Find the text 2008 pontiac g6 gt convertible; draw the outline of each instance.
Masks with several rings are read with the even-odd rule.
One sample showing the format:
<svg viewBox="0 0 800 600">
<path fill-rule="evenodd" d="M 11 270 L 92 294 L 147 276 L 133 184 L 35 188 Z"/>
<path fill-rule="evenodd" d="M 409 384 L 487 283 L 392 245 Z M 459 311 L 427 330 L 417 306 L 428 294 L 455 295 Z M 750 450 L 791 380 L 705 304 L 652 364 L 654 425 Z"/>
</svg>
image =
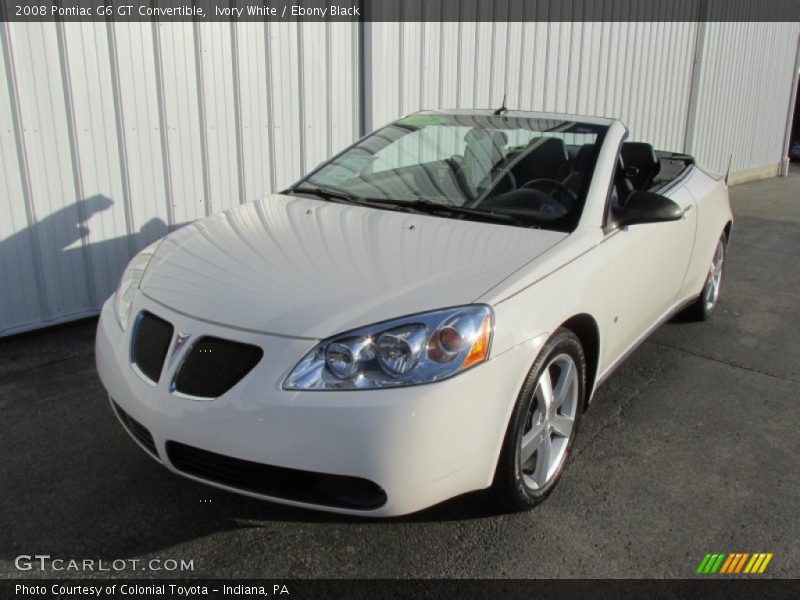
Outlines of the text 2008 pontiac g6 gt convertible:
<svg viewBox="0 0 800 600">
<path fill-rule="evenodd" d="M 716 307 L 732 219 L 725 182 L 701 172 L 690 156 L 654 151 L 650 144 L 626 141 L 628 131 L 619 120 L 524 112 L 456 111 L 415 113 L 365 137 L 280 194 L 221 213 L 178 230 L 134 257 L 101 314 L 96 343 L 97 367 L 120 422 L 143 449 L 173 472 L 217 487 L 283 503 L 349 513 L 386 516 L 408 513 L 472 490 L 489 488 L 508 511 L 532 507 L 549 493 L 561 475 L 581 417 L 597 387 L 641 340 L 679 309 L 705 319 Z"/>
</svg>

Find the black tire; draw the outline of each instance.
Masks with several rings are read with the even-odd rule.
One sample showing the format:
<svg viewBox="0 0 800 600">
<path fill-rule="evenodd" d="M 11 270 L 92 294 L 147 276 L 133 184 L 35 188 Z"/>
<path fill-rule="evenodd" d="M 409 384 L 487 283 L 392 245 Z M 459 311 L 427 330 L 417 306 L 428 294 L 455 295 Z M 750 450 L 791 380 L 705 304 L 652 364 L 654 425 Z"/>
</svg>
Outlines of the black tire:
<svg viewBox="0 0 800 600">
<path fill-rule="evenodd" d="M 719 303 L 720 290 L 718 288 L 715 301 L 710 306 L 706 300 L 707 291 L 710 284 L 711 272 L 709 272 L 704 283 L 702 290 L 698 298 L 683 311 L 680 316 L 680 320 L 695 322 L 701 322 L 709 319 L 716 309 Z M 727 236 L 724 232 L 720 238 L 718 244 L 721 243 L 723 250 L 723 257 L 720 276 L 720 287 L 724 277 L 725 259 L 727 256 Z M 715 254 L 717 248 L 715 245 Z"/>
<path fill-rule="evenodd" d="M 541 502 L 551 493 L 561 476 L 577 432 L 580 419 L 585 405 L 586 391 L 586 363 L 583 349 L 579 340 L 573 332 L 561 327 L 546 343 L 530 370 L 522 386 L 509 422 L 497 466 L 491 492 L 500 509 L 509 512 L 529 510 Z M 551 361 L 562 354 L 567 354 L 572 358 L 577 369 L 578 392 L 574 421 L 563 458 L 552 477 L 539 489 L 533 490 L 526 484 L 520 457 L 520 444 L 534 408 L 536 389 L 542 374 Z"/>
</svg>

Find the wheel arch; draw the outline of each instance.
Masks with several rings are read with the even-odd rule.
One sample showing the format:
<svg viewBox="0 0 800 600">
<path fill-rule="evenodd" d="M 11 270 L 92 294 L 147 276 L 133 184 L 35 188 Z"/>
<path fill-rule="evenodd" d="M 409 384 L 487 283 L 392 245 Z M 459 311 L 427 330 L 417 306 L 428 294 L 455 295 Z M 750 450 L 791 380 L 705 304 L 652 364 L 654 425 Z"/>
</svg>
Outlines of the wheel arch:
<svg viewBox="0 0 800 600">
<path fill-rule="evenodd" d="M 732 230 L 733 223 L 732 220 L 728 220 L 725 226 L 724 227 L 724 232 L 726 240 L 726 245 L 730 242 Z"/>
<path fill-rule="evenodd" d="M 583 348 L 586 361 L 586 396 L 584 400 L 584 411 L 587 406 L 594 390 L 600 353 L 600 337 L 599 328 L 595 319 L 590 315 L 586 313 L 581 313 L 571 317 L 559 326 L 568 329 L 574 333 L 578 338 Z"/>
</svg>

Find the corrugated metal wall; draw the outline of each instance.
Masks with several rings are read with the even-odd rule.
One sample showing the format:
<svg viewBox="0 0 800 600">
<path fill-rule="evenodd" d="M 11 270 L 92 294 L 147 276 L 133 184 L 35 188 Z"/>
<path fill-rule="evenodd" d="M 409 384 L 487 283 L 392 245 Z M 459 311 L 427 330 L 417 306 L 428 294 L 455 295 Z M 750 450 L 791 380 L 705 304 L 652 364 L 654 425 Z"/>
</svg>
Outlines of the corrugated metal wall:
<svg viewBox="0 0 800 600">
<path fill-rule="evenodd" d="M 621 116 L 637 139 L 651 140 L 658 148 L 682 151 L 689 141 L 702 163 L 722 170 L 732 148 L 736 170 L 779 161 L 799 24 L 595 23 L 369 23 L 364 26 L 364 81 L 360 77 L 358 23 L 250 23 L 0 24 L 0 292 L 0 336 L 93 313 L 112 291 L 129 256 L 176 226 L 280 189 L 358 136 L 362 118 L 367 130 L 421 108 L 498 107 L 504 92 L 512 108 Z M 692 71 L 699 38 L 703 62 L 700 72 Z M 698 94 L 691 94 L 693 73 L 698 76 Z M 692 114 L 697 126 L 686 134 Z M 361 85 L 367 101 L 359 107 Z"/>
<path fill-rule="evenodd" d="M 794 100 L 791 88 L 799 29 L 797 23 L 746 23 L 707 23 L 707 27 L 698 95 L 697 114 L 690 151 L 702 159 L 709 168 L 718 171 L 725 171 L 730 158 L 732 172 L 781 162 L 787 114 Z"/>
<path fill-rule="evenodd" d="M 548 111 L 618 117 L 625 121 L 636 139 L 648 139 L 662 149 L 682 150 L 684 137 L 697 23 L 570 23 L 374 23 L 371 38 L 371 86 L 372 123 L 376 126 L 420 108 L 498 108 L 507 92 L 507 106 L 522 110 Z"/>
<path fill-rule="evenodd" d="M 507 105 L 515 109 L 559 112 L 618 117 L 626 123 L 633 139 L 651 142 L 659 149 L 692 153 L 704 167 L 720 172 L 725 170 L 731 153 L 734 172 L 780 162 L 784 132 L 791 96 L 792 73 L 799 30 L 799 23 L 731 23 L 651 22 L 634 23 L 600 22 L 486 23 L 374 23 L 370 39 L 370 86 L 371 125 L 377 127 L 402 115 L 424 108 L 498 108 L 507 93 Z M 687 133 L 697 39 L 702 43 L 694 129 Z"/>
<path fill-rule="evenodd" d="M 113 291 L 123 268 L 133 253 L 181 224 L 265 195 L 294 180 L 358 136 L 357 23 L 269 24 L 192 23 L 60 24 L 1 23 L 0 28 L 0 195 L 0 335 L 94 313 Z"/>
</svg>

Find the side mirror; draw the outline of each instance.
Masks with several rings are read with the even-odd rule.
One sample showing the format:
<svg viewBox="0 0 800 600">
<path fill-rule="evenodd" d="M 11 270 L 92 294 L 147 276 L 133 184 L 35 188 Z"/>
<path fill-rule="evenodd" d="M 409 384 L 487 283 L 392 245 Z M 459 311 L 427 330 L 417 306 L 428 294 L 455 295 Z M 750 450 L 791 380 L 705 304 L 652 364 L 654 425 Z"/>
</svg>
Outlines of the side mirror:
<svg viewBox="0 0 800 600">
<path fill-rule="evenodd" d="M 680 220 L 683 215 L 683 209 L 672 200 L 662 195 L 646 191 L 633 191 L 628 197 L 624 207 L 614 210 L 614 222 L 617 227 L 627 226 L 637 224 L 665 222 Z"/>
</svg>

